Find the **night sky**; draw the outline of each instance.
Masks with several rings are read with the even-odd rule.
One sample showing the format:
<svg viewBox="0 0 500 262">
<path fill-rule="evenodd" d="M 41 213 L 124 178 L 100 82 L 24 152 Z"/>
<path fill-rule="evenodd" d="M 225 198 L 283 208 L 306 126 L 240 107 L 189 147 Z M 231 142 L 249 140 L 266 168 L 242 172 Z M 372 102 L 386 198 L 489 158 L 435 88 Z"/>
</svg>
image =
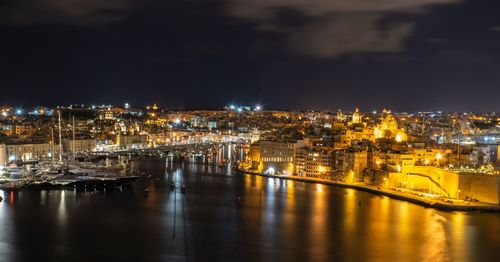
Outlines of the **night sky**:
<svg viewBox="0 0 500 262">
<path fill-rule="evenodd" d="M 27 106 L 43 104 L 102 103 L 142 105 L 154 102 L 173 108 L 216 108 L 232 103 L 253 105 L 260 102 L 265 108 L 288 109 L 352 109 L 357 106 L 366 111 L 386 107 L 399 111 L 433 110 L 456 111 L 500 111 L 500 1 L 493 0 L 216 0 L 5 0 L 0 3 L 0 82 L 1 90 L 0 103 Z"/>
</svg>

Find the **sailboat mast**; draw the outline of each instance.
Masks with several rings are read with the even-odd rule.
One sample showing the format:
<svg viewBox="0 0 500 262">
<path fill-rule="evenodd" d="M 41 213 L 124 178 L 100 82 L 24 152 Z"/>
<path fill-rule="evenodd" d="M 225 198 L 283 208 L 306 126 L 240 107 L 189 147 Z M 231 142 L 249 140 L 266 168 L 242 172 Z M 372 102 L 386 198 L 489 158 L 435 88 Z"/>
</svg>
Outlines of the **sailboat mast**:
<svg viewBox="0 0 500 262">
<path fill-rule="evenodd" d="M 62 136 L 61 119 L 61 113 L 59 109 L 58 114 L 58 118 L 59 138 L 59 161 L 62 162 L 62 155 L 63 151 L 62 142 Z"/>
<path fill-rule="evenodd" d="M 72 131 L 73 141 L 72 145 L 73 159 L 74 160 L 76 159 L 75 142 L 76 138 L 75 140 L 75 118 L 73 114 L 72 119 Z"/>
<path fill-rule="evenodd" d="M 54 131 L 53 124 L 51 130 L 51 134 L 52 150 L 51 155 L 52 165 L 54 162 L 55 149 L 54 138 Z"/>
</svg>

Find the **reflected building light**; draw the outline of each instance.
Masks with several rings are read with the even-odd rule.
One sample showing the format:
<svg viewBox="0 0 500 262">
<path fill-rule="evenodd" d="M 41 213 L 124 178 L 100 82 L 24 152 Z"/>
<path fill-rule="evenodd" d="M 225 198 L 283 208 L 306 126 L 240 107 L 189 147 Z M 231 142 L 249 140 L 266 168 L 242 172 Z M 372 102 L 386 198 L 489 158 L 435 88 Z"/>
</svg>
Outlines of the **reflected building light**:
<svg viewBox="0 0 500 262">
<path fill-rule="evenodd" d="M 324 189 L 322 184 L 316 184 L 316 191 L 320 193 L 323 193 Z"/>
</svg>

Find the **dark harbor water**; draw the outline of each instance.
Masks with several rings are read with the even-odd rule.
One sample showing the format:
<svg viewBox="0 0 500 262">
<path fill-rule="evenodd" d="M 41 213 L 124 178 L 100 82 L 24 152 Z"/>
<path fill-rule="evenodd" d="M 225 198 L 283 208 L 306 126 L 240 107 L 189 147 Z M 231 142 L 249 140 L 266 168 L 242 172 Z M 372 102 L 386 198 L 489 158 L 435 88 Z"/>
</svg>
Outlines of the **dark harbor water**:
<svg viewBox="0 0 500 262">
<path fill-rule="evenodd" d="M 155 160 L 133 162 L 133 167 L 153 176 L 139 180 L 128 190 L 86 191 L 40 191 L 0 192 L 4 199 L 0 204 L 0 261 L 497 261 L 500 257 L 500 213 L 476 213 L 442 212 L 409 203 L 354 190 L 246 175 L 223 168 L 206 165 Z M 178 185 L 173 192 L 169 187 L 171 179 Z M 180 184 L 186 184 L 186 194 L 181 193 Z M 148 194 L 143 193 L 146 187 L 150 190 Z"/>
</svg>

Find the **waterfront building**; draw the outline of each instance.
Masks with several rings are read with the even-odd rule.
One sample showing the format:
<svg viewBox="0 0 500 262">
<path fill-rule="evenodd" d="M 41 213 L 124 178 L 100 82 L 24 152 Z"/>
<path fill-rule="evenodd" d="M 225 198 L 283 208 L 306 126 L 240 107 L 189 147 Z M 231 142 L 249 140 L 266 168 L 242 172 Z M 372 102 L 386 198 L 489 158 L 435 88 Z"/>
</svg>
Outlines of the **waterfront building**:
<svg viewBox="0 0 500 262">
<path fill-rule="evenodd" d="M 143 148 L 147 146 L 148 142 L 148 136 L 146 135 L 125 135 L 117 134 L 116 137 L 115 144 L 119 149 L 136 148 Z"/>
<path fill-rule="evenodd" d="M 294 142 L 283 141 L 285 142 L 267 141 L 259 141 L 260 160 L 259 166 L 263 172 L 273 174 L 290 175 L 294 174 L 294 161 L 295 153 L 297 148 L 303 148 L 309 142 L 302 140 Z"/>
<path fill-rule="evenodd" d="M 384 186 L 390 188 L 399 188 L 428 194 L 448 197 L 463 200 L 476 200 L 487 203 L 500 204 L 500 175 L 490 174 L 482 174 L 470 172 L 463 172 L 455 171 L 429 166 L 407 166 L 399 172 L 389 172 L 387 181 Z"/>
<path fill-rule="evenodd" d="M 313 148 L 307 148 L 299 148 L 296 150 L 294 163 L 296 169 L 295 174 L 299 176 L 317 178 L 331 178 L 334 170 L 333 149 L 328 150 L 324 150 Z"/>
<path fill-rule="evenodd" d="M 50 158 L 54 156 L 54 157 L 59 156 L 60 149 L 59 146 L 55 146 L 51 143 L 42 143 L 38 144 L 15 144 L 7 145 L 6 148 L 9 161 L 30 161 Z"/>
<path fill-rule="evenodd" d="M 65 152 L 82 153 L 88 153 L 94 151 L 95 147 L 96 147 L 97 141 L 95 138 L 89 138 L 85 139 L 74 139 L 76 140 L 64 139 L 62 141 L 63 149 Z"/>
<path fill-rule="evenodd" d="M 348 182 L 359 182 L 363 181 L 363 176 L 365 171 L 368 166 L 368 152 L 366 149 L 350 148 L 345 150 L 339 150 L 335 151 L 334 160 L 336 172 L 342 174 L 342 179 Z"/>
<path fill-rule="evenodd" d="M 0 165 L 6 165 L 8 161 L 7 148 L 5 144 L 0 144 Z"/>
<path fill-rule="evenodd" d="M 247 155 L 247 162 L 249 166 L 249 168 L 258 172 L 262 172 L 263 171 L 263 167 L 261 159 L 261 153 L 260 155 L 261 150 L 259 141 L 251 144 Z"/>
</svg>

